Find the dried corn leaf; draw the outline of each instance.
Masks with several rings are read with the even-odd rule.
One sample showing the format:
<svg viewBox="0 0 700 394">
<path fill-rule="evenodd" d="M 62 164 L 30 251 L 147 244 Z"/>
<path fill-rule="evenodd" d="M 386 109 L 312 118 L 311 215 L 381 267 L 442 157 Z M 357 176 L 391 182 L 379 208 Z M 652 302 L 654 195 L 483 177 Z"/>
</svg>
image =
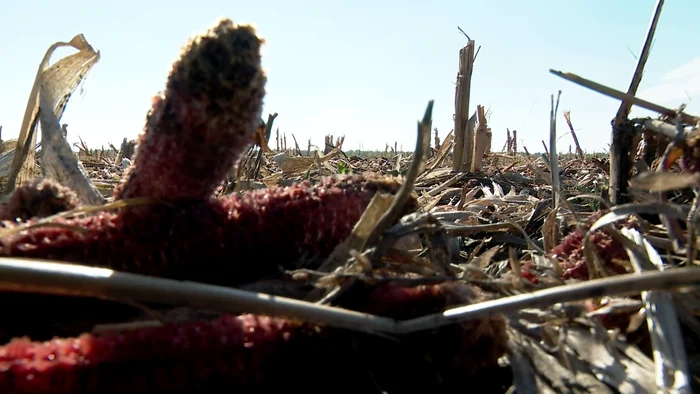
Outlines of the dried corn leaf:
<svg viewBox="0 0 700 394">
<path fill-rule="evenodd" d="M 434 171 L 442 162 L 450 151 L 452 150 L 454 136 L 453 132 L 450 132 L 441 145 L 436 156 L 431 159 L 427 161 L 426 166 L 427 170 L 420 175 L 417 179 L 417 181 L 421 181 Z"/>
<path fill-rule="evenodd" d="M 679 392 L 688 393 L 692 392 L 690 385 L 690 376 L 688 372 L 687 358 L 681 330 L 671 293 L 660 291 L 648 291 L 642 292 L 642 298 L 646 305 L 646 316 L 652 342 L 656 376 L 656 384 L 659 392 Z M 620 232 L 642 249 L 646 254 L 644 258 L 650 261 L 660 270 L 664 269 L 663 261 L 654 248 L 642 236 L 636 229 L 623 228 Z M 641 271 L 645 265 L 637 260 L 643 257 L 626 248 L 632 262 L 637 270 Z"/>
<path fill-rule="evenodd" d="M 475 267 L 478 267 L 480 271 L 485 270 L 490 264 L 493 258 L 498 252 L 501 248 L 501 245 L 497 245 L 487 250 L 483 253 L 472 260 L 469 264 Z"/>
<path fill-rule="evenodd" d="M 69 42 L 57 42 L 50 46 L 40 64 L 28 101 L 16 146 L 15 153 L 4 192 L 9 193 L 20 183 L 33 178 L 34 158 L 35 153 L 33 148 L 36 144 L 36 127 L 40 103 L 40 92 L 42 84 L 47 98 L 47 107 L 51 109 L 55 117 L 60 120 L 67 104 L 67 100 L 92 67 L 99 59 L 99 54 L 89 44 L 83 35 L 79 33 Z M 48 65 L 51 57 L 58 47 L 70 46 L 80 51 L 58 61 L 50 67 Z"/>
<path fill-rule="evenodd" d="M 285 175 L 292 174 L 296 174 L 303 173 L 309 170 L 314 163 L 315 159 L 311 157 L 294 157 L 288 156 L 283 153 L 281 153 L 273 157 L 273 159 L 280 168 Z"/>
<path fill-rule="evenodd" d="M 570 349 L 566 352 L 574 365 L 579 364 L 577 368 L 585 368 L 592 373 L 601 381 L 616 389 L 619 393 L 624 394 L 655 393 L 653 372 L 634 362 L 611 346 L 602 341 L 599 334 L 590 329 L 585 328 L 569 327 L 564 341 Z"/>
<path fill-rule="evenodd" d="M 575 374 L 568 370 L 553 356 L 544 351 L 541 347 L 528 337 L 510 330 L 510 345 L 512 349 L 511 353 L 517 351 L 519 355 L 517 367 L 513 368 L 515 376 L 514 381 L 518 393 L 525 392 L 542 393 L 546 392 L 561 393 L 572 393 L 572 387 L 577 385 Z M 537 383 L 536 391 L 532 391 L 532 377 L 521 375 L 527 371 L 534 371 L 533 376 Z"/>
<path fill-rule="evenodd" d="M 662 214 L 679 219 L 684 219 L 687 215 L 682 207 L 675 204 L 668 203 L 652 202 L 654 203 L 632 204 L 626 204 L 613 207 L 609 212 L 598 219 L 589 229 L 588 234 L 589 234 L 605 226 L 627 218 L 630 214 L 640 214 L 644 213 L 649 214 Z"/>
<path fill-rule="evenodd" d="M 62 132 L 56 116 L 50 107 L 50 97 L 44 95 L 43 85 L 40 93 L 41 107 L 39 114 L 42 128 L 42 171 L 45 177 L 54 179 L 63 185 L 71 188 L 84 203 L 92 205 L 99 205 L 103 203 L 104 199 L 101 194 L 86 175 L 84 167 L 72 151 Z"/>
</svg>

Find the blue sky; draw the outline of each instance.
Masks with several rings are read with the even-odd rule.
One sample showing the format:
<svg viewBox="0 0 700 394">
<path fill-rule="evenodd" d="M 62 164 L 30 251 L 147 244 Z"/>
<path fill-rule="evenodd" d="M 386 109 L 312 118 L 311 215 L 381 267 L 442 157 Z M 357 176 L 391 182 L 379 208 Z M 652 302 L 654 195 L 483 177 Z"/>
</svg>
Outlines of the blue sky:
<svg viewBox="0 0 700 394">
<path fill-rule="evenodd" d="M 292 145 L 292 132 L 304 148 L 308 139 L 321 146 L 325 134 L 346 135 L 345 149 L 383 149 L 386 143 L 396 142 L 409 151 L 415 145 L 416 122 L 430 99 L 435 99 L 434 123 L 443 138 L 451 129 L 454 110 L 454 83 L 457 71 L 459 50 L 467 41 L 456 29 L 463 28 L 480 47 L 472 79 L 471 110 L 479 103 L 492 110 L 490 122 L 494 137 L 494 151 L 502 148 L 507 128 L 519 130 L 519 143 L 532 151 L 542 151 L 540 139 L 548 140 L 550 96 L 563 89 L 560 109 L 569 110 L 584 151 L 599 151 L 608 147 L 610 122 L 620 103 L 549 74 L 549 68 L 575 73 L 626 92 L 649 22 L 656 0 L 578 1 L 435 1 L 336 1 L 147 1 L 91 2 L 66 0 L 61 2 L 36 1 L 6 2 L 0 12 L 0 118 L 3 139 L 16 137 L 39 61 L 51 43 L 69 40 L 80 32 L 101 53 L 101 58 L 69 103 L 61 123 L 67 123 L 71 143 L 79 136 L 91 147 L 136 137 L 143 127 L 152 96 L 163 89 L 170 65 L 190 36 L 209 27 L 220 17 L 254 24 L 267 42 L 262 52 L 268 79 L 264 113 L 279 112 L 276 123 Z M 697 48 L 700 26 L 694 18 L 700 14 L 700 2 L 693 0 L 666 1 L 639 94 L 642 98 L 673 107 L 687 101 L 689 113 L 700 114 L 700 52 Z M 562 136 L 558 150 L 567 151 L 572 137 Z M 558 129 L 562 134 L 568 130 L 560 113 Z M 69 52 L 58 51 L 53 61 Z M 646 111 L 636 110 L 632 114 L 649 115 Z"/>
</svg>

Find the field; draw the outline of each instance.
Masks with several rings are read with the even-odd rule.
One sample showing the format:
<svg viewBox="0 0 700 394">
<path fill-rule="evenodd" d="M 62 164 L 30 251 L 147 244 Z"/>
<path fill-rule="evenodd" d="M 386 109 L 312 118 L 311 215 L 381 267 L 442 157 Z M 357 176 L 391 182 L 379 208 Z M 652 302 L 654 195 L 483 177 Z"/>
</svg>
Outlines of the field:
<svg viewBox="0 0 700 394">
<path fill-rule="evenodd" d="M 505 147 L 494 147 L 484 107 L 469 110 L 469 63 L 474 57 L 474 41 L 465 46 L 456 90 L 455 129 L 442 137 L 432 127 L 432 100 L 417 124 L 415 149 L 401 153 L 396 146 L 373 152 L 343 149 L 344 137 L 327 136 L 323 149 L 299 146 L 294 136 L 273 134 L 275 113 L 260 119 L 264 83 L 255 31 L 224 20 L 185 50 L 162 97 L 154 101 L 154 117 L 138 140 L 104 148 L 70 147 L 59 123 L 67 91 L 47 91 L 37 82 L 19 139 L 3 142 L 0 165 L 4 195 L 0 208 L 0 269 L 1 303 L 7 317 L 0 325 L 0 390 L 4 393 L 206 392 L 210 391 L 263 392 L 279 389 L 319 392 L 639 393 L 696 391 L 700 375 L 699 293 L 695 225 L 698 221 L 699 118 L 634 98 L 634 86 L 625 94 L 563 72 L 556 75 L 621 100 L 621 110 L 614 117 L 610 153 L 585 154 L 579 146 L 565 155 L 556 147 L 558 100 L 552 95 L 552 126 L 544 154 L 528 152 L 509 131 Z M 75 80 L 62 86 L 70 93 L 98 58 L 85 41 L 64 65 L 77 65 Z M 659 111 L 659 118 L 627 119 L 632 104 Z M 252 71 L 236 76 L 207 65 L 213 52 L 217 63 Z M 195 80 L 204 87 L 193 93 L 186 82 Z M 37 147 L 36 124 L 41 124 L 41 146 Z M 634 80 L 641 78 L 643 54 Z M 37 80 L 52 76 L 48 68 Z"/>
</svg>

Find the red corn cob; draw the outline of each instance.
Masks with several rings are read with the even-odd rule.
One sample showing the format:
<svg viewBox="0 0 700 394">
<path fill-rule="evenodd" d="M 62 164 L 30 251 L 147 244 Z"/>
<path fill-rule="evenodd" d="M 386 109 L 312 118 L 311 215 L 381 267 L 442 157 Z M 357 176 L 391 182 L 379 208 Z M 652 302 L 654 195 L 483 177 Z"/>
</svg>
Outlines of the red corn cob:
<svg viewBox="0 0 700 394">
<path fill-rule="evenodd" d="M 490 318 L 470 321 L 442 327 L 437 329 L 413 333 L 401 337 L 402 345 L 393 346 L 391 342 L 375 342 L 374 338 L 366 343 L 377 351 L 367 362 L 375 368 L 379 368 L 383 365 L 401 364 L 397 368 L 384 370 L 382 374 L 374 376 L 385 391 L 391 392 L 400 388 L 396 385 L 407 375 L 416 375 L 416 380 L 411 384 L 421 385 L 429 391 L 431 386 L 440 382 L 459 381 L 474 374 L 479 370 L 483 372 L 496 365 L 499 358 L 505 354 L 508 341 L 505 320 L 501 315 L 495 315 Z M 478 303 L 484 299 L 482 293 L 475 288 L 456 282 L 448 282 L 437 285 L 421 285 L 413 287 L 405 287 L 392 284 L 386 284 L 370 290 L 349 291 L 339 302 L 344 306 L 352 306 L 348 309 L 357 309 L 367 313 L 389 317 L 399 320 L 405 320 L 440 312 L 456 306 Z M 477 392 L 482 392 L 475 388 L 469 387 Z"/>
<path fill-rule="evenodd" d="M 578 228 L 575 231 L 568 235 L 555 247 L 551 250 L 551 255 L 559 260 L 562 267 L 564 279 L 572 278 L 582 280 L 587 280 L 589 275 L 585 260 L 583 248 L 583 234 Z M 626 273 L 626 268 L 618 263 L 624 261 L 629 261 L 629 257 L 623 247 L 604 231 L 598 230 L 593 232 L 590 236 L 591 241 L 606 267 L 614 273 L 621 274 Z M 587 229 L 593 223 L 602 216 L 603 212 L 600 211 L 590 217 L 583 229 Z M 631 218 L 625 225 L 633 225 Z"/>
<path fill-rule="evenodd" d="M 65 187 L 50 179 L 36 179 L 26 183 L 15 189 L 9 199 L 0 205 L 0 220 L 7 220 L 14 221 L 18 219 L 24 221 L 34 218 L 41 218 L 65 211 L 73 209 L 79 206 L 80 202 L 76 194 L 69 188 Z"/>
<path fill-rule="evenodd" d="M 474 374 L 496 364 L 496 359 L 505 352 L 505 325 L 500 317 L 446 327 L 435 330 L 403 336 L 396 341 L 275 318 L 245 315 L 237 317 L 225 316 L 210 322 L 190 322 L 96 336 L 86 333 L 79 337 L 40 343 L 18 338 L 0 349 L 0 393 L 141 393 L 205 392 L 216 389 L 239 392 L 269 392 L 273 387 L 310 392 L 365 392 L 376 387 L 398 393 L 429 392 L 453 392 L 462 386 L 465 378 L 470 380 L 470 388 L 482 393 L 510 382 L 494 382 L 488 374 Z M 359 309 L 383 311 L 385 315 L 416 317 L 415 313 L 434 313 L 446 306 L 479 300 L 471 289 L 461 284 L 442 284 L 407 289 L 386 285 L 368 293 L 365 299 L 378 305 L 368 304 Z M 416 304 L 421 306 L 408 315 L 405 308 Z"/>
<path fill-rule="evenodd" d="M 184 49 L 180 59 L 173 64 L 164 95 L 155 98 L 144 132 L 139 138 L 134 158 L 125 182 L 115 191 L 115 198 L 149 197 L 161 200 L 184 199 L 202 199 L 210 197 L 248 144 L 259 124 L 266 78 L 261 66 L 260 46 L 264 41 L 257 37 L 253 27 L 234 24 L 226 18 L 204 34 L 195 37 Z"/>
<path fill-rule="evenodd" d="M 259 386 L 271 377 L 285 377 L 285 368 L 295 368 L 291 362 L 287 365 L 283 361 L 292 361 L 294 353 L 299 355 L 319 333 L 311 326 L 265 317 L 245 315 L 238 317 L 225 316 L 211 322 L 192 322 L 100 335 L 84 334 L 76 338 L 58 339 L 42 343 L 31 342 L 26 339 L 15 339 L 0 349 L 0 391 L 4 393 L 176 393 L 229 388 L 246 385 Z"/>
<path fill-rule="evenodd" d="M 75 219 L 60 219 L 55 221 L 88 230 L 82 233 L 63 227 L 40 227 L 0 239 L 0 253 L 10 256 L 47 259 L 109 267 L 122 271 L 232 286 L 248 283 L 279 274 L 280 268 L 295 269 L 300 258 L 307 254 L 313 257 L 323 257 L 348 236 L 375 191 L 394 193 L 400 184 L 392 179 L 367 179 L 356 177 L 329 178 L 312 187 L 308 182 L 288 188 L 275 188 L 203 202 L 176 203 L 171 206 L 141 206 L 138 211 L 105 212 L 95 216 Z M 0 292 L 0 306 L 8 315 L 23 314 L 30 310 L 36 312 L 20 320 L 11 318 L 0 325 L 0 344 L 15 335 L 31 334 L 33 338 L 46 339 L 57 333 L 73 335 L 94 324 L 129 318 L 139 311 L 125 305 L 99 303 L 94 300 Z M 416 204 L 413 198 L 407 208 L 412 210 Z"/>
<path fill-rule="evenodd" d="M 564 279 L 572 278 L 582 280 L 588 280 L 589 274 L 585 259 L 583 248 L 583 238 L 581 233 L 578 229 L 573 233 L 568 235 L 551 252 L 552 256 L 558 258 L 561 262 Z M 599 256 L 601 257 L 606 267 L 614 273 L 623 274 L 627 272 L 625 267 L 615 261 L 629 261 L 629 257 L 621 245 L 606 233 L 602 231 L 595 231 L 590 236 Z"/>
<path fill-rule="evenodd" d="M 38 227 L 1 239 L 2 254 L 7 256 L 49 259 L 107 267 L 122 271 L 226 285 L 241 284 L 279 273 L 278 267 L 295 268 L 294 263 L 305 254 L 328 254 L 349 235 L 354 225 L 377 190 L 388 192 L 397 191 L 400 183 L 394 180 L 368 179 L 355 176 L 337 179 L 329 178 L 314 186 L 307 182 L 292 187 L 267 189 L 217 200 L 180 202 L 169 205 L 150 205 L 133 212 L 127 209 L 119 212 L 105 212 L 92 216 L 73 219 L 58 219 L 54 222 L 88 230 L 84 234 L 65 227 Z"/>
</svg>

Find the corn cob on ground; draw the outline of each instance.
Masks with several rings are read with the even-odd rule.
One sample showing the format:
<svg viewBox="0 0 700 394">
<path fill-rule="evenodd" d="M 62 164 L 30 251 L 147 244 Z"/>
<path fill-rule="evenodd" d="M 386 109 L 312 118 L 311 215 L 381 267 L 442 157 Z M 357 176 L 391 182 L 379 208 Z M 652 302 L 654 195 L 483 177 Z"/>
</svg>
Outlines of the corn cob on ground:
<svg viewBox="0 0 700 394">
<path fill-rule="evenodd" d="M 15 339 L 0 349 L 0 393 L 106 393 L 269 392 L 272 388 L 316 392 L 368 392 L 374 388 L 396 393 L 455 392 L 464 390 L 467 380 L 470 389 L 483 393 L 494 392 L 510 382 L 494 380 L 490 373 L 498 373 L 497 360 L 506 350 L 505 322 L 499 316 L 391 339 L 382 338 L 277 318 L 249 315 L 221 317 L 212 321 L 196 321 L 97 335 L 88 334 L 40 343 L 24 339 Z M 478 301 L 478 294 L 464 284 L 446 283 L 437 285 L 400 288 L 390 284 L 366 291 L 364 309 L 387 315 L 413 317 L 438 311 L 450 306 Z"/>
</svg>

